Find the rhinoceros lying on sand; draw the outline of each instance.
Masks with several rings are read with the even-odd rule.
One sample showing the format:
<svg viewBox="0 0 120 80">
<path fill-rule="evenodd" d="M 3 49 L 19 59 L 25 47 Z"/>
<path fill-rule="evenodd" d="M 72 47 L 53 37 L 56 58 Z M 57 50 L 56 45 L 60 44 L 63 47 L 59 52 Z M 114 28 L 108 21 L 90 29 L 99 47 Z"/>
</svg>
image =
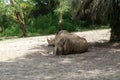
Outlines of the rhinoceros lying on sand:
<svg viewBox="0 0 120 80">
<path fill-rule="evenodd" d="M 74 53 L 72 54 L 76 53 L 80 53 L 85 52 L 88 50 L 88 44 L 86 39 L 78 36 L 78 35 L 70 33 L 65 30 L 62 30 L 59 32 L 58 33 L 55 37 L 56 38 L 49 40 L 48 38 L 47 40 L 49 45 L 54 46 L 55 46 L 53 53 L 57 55 L 67 54 Z"/>
<path fill-rule="evenodd" d="M 55 46 L 55 41 L 56 41 L 63 37 L 63 35 L 69 34 L 69 32 L 65 30 L 62 30 L 60 31 L 56 34 L 54 38 L 50 38 L 50 39 L 47 38 L 48 45 L 51 46 Z"/>
</svg>

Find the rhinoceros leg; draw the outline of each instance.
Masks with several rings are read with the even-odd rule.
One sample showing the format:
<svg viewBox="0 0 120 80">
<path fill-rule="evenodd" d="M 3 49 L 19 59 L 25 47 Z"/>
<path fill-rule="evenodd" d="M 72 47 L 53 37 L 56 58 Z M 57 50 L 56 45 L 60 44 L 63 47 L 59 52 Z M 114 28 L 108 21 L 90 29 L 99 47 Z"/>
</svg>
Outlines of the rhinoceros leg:
<svg viewBox="0 0 120 80">
<path fill-rule="evenodd" d="M 71 49 L 70 46 L 71 48 L 71 43 L 69 39 L 65 38 L 63 38 L 55 44 L 54 53 L 54 54 L 59 55 L 65 55 L 69 53 L 70 53 Z"/>
</svg>

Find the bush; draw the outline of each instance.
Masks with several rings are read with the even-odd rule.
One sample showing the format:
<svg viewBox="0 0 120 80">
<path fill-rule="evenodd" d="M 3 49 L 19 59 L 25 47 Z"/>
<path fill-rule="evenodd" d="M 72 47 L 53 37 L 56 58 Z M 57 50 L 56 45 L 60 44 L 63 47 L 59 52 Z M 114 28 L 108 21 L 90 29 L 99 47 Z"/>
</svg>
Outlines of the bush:
<svg viewBox="0 0 120 80">
<path fill-rule="evenodd" d="M 18 36 L 22 35 L 21 29 L 20 28 L 18 24 L 13 24 L 12 26 L 5 29 L 4 30 L 1 34 L 1 36 L 6 36 L 4 37 L 11 36 Z"/>
<path fill-rule="evenodd" d="M 53 34 L 54 33 L 57 31 L 57 24 L 58 18 L 57 17 L 55 18 L 52 17 L 51 14 L 47 14 L 49 15 L 41 16 L 37 17 L 39 18 L 33 19 L 33 23 L 27 27 L 29 33 L 39 33 L 39 35 Z"/>
<path fill-rule="evenodd" d="M 58 30 L 58 20 L 59 22 L 58 17 L 59 19 L 58 15 L 54 16 L 56 15 L 49 14 L 48 15 L 40 16 L 36 18 L 30 18 L 32 19 L 28 22 L 26 22 L 27 33 L 29 36 L 33 36 L 44 35 L 53 34 L 57 32 Z M 69 15 L 66 16 L 62 18 L 64 18 L 63 21 L 62 26 L 64 30 L 67 30 L 71 32 L 74 31 L 82 31 L 86 30 L 97 29 L 101 28 L 101 27 L 97 25 L 93 25 L 89 26 L 86 21 L 75 21 L 71 19 Z M 6 28 L 5 29 L 1 34 L 0 32 L 1 36 L 21 36 L 22 34 L 22 32 L 20 28 L 19 24 L 13 22 L 10 28 L 10 25 Z"/>
</svg>

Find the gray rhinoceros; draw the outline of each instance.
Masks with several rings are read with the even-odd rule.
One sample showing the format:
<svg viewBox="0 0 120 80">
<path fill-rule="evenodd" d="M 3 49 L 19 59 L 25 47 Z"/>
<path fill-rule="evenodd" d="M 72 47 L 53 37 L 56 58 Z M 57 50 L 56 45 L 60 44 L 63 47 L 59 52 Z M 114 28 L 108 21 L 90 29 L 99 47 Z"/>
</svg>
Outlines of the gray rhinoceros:
<svg viewBox="0 0 120 80">
<path fill-rule="evenodd" d="M 71 54 L 72 52 L 72 54 L 76 53 L 80 53 L 85 52 L 88 50 L 88 44 L 86 39 L 78 36 L 78 35 L 70 33 L 69 32 L 65 30 L 61 30 L 55 37 L 55 38 L 50 40 L 48 39 L 47 38 L 49 45 L 51 45 L 55 46 L 53 53 L 57 55 L 67 54 Z"/>
<path fill-rule="evenodd" d="M 54 38 L 50 38 L 50 39 L 47 38 L 48 45 L 51 46 L 55 46 L 55 41 L 56 41 L 60 38 L 62 38 L 60 37 L 66 34 L 69 34 L 69 32 L 65 30 L 62 30 L 60 31 L 56 34 Z"/>
</svg>

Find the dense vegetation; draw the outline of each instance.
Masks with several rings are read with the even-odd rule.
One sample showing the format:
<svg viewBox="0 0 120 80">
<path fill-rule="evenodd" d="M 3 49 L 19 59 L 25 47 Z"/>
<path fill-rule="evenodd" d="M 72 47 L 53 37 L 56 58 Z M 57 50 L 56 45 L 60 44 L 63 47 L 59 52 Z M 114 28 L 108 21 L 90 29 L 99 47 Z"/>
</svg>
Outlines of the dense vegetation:
<svg viewBox="0 0 120 80">
<path fill-rule="evenodd" d="M 119 41 L 120 39 L 120 2 L 117 0 L 1 0 L 0 3 L 0 36 L 21 36 L 23 33 L 23 36 L 39 35 L 52 34 L 58 31 L 60 28 L 65 29 L 69 31 L 77 31 L 93 29 L 107 28 L 109 27 L 105 25 L 109 25 L 111 28 L 111 41 Z"/>
</svg>

